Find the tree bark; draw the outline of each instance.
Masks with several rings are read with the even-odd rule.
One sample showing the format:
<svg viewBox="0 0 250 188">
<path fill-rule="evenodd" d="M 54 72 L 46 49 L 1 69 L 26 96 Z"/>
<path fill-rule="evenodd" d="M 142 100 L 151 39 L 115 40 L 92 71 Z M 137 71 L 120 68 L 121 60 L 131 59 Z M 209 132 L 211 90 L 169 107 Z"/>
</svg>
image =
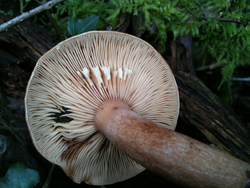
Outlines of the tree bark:
<svg viewBox="0 0 250 188">
<path fill-rule="evenodd" d="M 178 125 L 180 129 L 182 128 L 186 130 L 184 126 L 188 126 L 188 128 L 197 133 L 203 142 L 209 143 L 216 147 L 226 151 L 247 162 L 250 163 L 250 156 L 248 152 L 250 151 L 250 137 L 245 127 L 236 114 L 232 111 L 230 107 L 225 104 L 202 83 L 198 78 L 187 73 L 177 72 L 175 76 L 179 91 L 180 99 L 180 114 L 179 119 L 182 123 Z"/>
<path fill-rule="evenodd" d="M 177 72 L 181 71 L 187 73 L 191 73 L 189 74 L 195 75 L 195 70 L 193 64 L 192 42 L 192 35 L 190 32 L 189 34 L 178 38 L 176 41 L 174 40 L 172 35 L 169 36 L 169 39 L 166 44 L 168 51 L 165 55 L 164 57 L 167 61 L 169 65 L 174 73 Z"/>
<path fill-rule="evenodd" d="M 10 64 L 8 63 L 12 62 L 16 64 L 20 64 L 26 66 L 34 67 L 37 60 L 46 52 L 50 49 L 56 44 L 55 39 L 55 35 L 47 30 L 31 22 L 23 22 L 11 28 L 6 31 L 0 33 L 0 55 L 1 63 Z M 7 16 L 0 15 L 0 24 L 4 23 L 11 18 Z"/>
</svg>

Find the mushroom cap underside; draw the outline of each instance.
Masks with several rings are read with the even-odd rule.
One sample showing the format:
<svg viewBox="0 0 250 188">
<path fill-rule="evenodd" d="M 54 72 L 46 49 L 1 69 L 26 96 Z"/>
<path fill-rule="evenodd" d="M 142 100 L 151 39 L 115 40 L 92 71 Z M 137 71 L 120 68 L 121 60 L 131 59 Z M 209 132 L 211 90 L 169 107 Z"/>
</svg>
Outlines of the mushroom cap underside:
<svg viewBox="0 0 250 188">
<path fill-rule="evenodd" d="M 33 143 L 38 151 L 51 162 L 60 166 L 74 181 L 79 183 L 83 181 L 89 184 L 98 185 L 110 184 L 127 179 L 143 171 L 145 168 L 138 164 L 121 151 L 106 138 L 96 127 L 94 121 L 95 114 L 99 106 L 108 100 L 120 100 L 128 104 L 131 109 L 144 117 L 153 121 L 159 126 L 174 130 L 176 125 L 179 109 L 179 99 L 176 83 L 168 64 L 154 48 L 146 42 L 136 37 L 122 33 L 110 31 L 93 31 L 70 38 L 60 43 L 40 58 L 33 72 L 28 85 L 25 99 L 26 111 L 26 119 Z"/>
</svg>

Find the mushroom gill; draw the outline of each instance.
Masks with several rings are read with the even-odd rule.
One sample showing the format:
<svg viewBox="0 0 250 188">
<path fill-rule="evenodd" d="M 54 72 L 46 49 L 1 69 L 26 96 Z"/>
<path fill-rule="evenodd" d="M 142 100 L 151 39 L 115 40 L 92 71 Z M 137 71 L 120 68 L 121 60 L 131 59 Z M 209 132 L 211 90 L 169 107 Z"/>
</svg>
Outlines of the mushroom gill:
<svg viewBox="0 0 250 188">
<path fill-rule="evenodd" d="M 49 161 L 60 166 L 74 181 L 79 183 L 83 181 L 89 184 L 98 185 L 110 184 L 127 179 L 142 172 L 145 168 L 135 162 L 110 142 L 97 128 L 94 120 L 97 109 L 107 101 L 123 101 L 135 112 L 155 123 L 159 126 L 174 130 L 176 125 L 179 108 L 179 103 L 177 87 L 173 76 L 169 67 L 165 61 L 153 47 L 141 39 L 122 33 L 106 31 L 93 31 L 73 37 L 59 44 L 40 58 L 33 72 L 28 85 L 25 99 L 26 105 L 26 118 L 33 143 L 38 151 Z"/>
</svg>

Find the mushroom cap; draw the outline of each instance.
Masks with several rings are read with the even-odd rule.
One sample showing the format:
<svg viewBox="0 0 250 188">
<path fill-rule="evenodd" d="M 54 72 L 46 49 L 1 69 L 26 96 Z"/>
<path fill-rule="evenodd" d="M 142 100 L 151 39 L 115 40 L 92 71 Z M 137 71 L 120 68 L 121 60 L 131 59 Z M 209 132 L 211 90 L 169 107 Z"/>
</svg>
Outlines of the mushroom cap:
<svg viewBox="0 0 250 188">
<path fill-rule="evenodd" d="M 148 43 L 136 37 L 127 34 L 111 31 L 92 31 L 68 39 L 60 43 L 45 54 L 39 59 L 29 81 L 25 99 L 26 119 L 33 143 L 42 156 L 51 162 L 58 165 L 77 183 L 84 181 L 89 184 L 98 185 L 105 185 L 125 180 L 136 175 L 146 169 L 130 158 L 109 141 L 97 128 L 94 121 L 96 111 L 101 104 L 108 100 L 120 100 L 128 104 L 131 109 L 144 117 L 151 120 L 159 126 L 174 130 L 176 126 L 179 110 L 179 97 L 176 82 L 168 65 L 159 53 Z"/>
</svg>

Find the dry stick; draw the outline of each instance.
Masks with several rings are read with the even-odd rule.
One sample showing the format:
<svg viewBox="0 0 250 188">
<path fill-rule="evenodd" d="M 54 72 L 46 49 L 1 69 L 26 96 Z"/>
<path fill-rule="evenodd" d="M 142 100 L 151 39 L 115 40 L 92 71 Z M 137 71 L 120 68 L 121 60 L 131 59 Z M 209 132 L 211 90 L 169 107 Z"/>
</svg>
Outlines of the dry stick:
<svg viewBox="0 0 250 188">
<path fill-rule="evenodd" d="M 134 112 L 125 104 L 121 102 L 116 102 L 107 102 L 102 105 L 97 113 L 95 121 L 98 128 L 110 141 L 136 161 L 143 166 L 165 177 L 170 180 L 186 187 L 200 188 L 204 187 L 225 188 L 250 188 L 250 165 L 238 159 L 233 157 L 226 153 L 202 143 L 189 137 L 173 131 L 158 126 L 145 118 Z"/>
<path fill-rule="evenodd" d="M 211 70 L 222 67 L 224 64 L 224 62 L 217 62 L 219 63 L 214 63 L 210 65 L 204 66 L 196 69 L 196 71 L 198 71 Z"/>
<path fill-rule="evenodd" d="M 238 78 L 235 77 L 231 78 L 231 80 L 236 81 L 250 81 L 250 77 L 242 78 Z"/>
<path fill-rule="evenodd" d="M 27 12 L 22 13 L 20 16 L 18 16 L 11 20 L 1 25 L 0 26 L 0 32 L 1 32 L 21 22 L 39 13 L 41 13 L 41 12 L 51 8 L 57 4 L 65 0 L 53 0 L 51 1 L 50 1 L 38 7 Z"/>
</svg>

